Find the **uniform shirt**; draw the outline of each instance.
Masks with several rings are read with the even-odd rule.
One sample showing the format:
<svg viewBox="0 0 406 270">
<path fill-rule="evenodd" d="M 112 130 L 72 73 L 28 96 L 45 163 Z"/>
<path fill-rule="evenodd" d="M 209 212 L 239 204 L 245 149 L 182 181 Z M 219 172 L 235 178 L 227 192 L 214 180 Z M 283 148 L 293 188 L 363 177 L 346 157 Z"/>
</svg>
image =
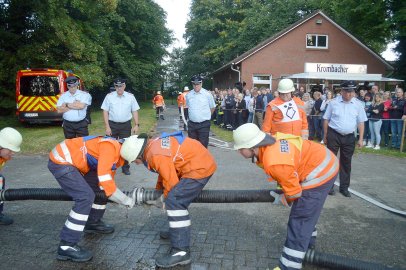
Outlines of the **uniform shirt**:
<svg viewBox="0 0 406 270">
<path fill-rule="evenodd" d="M 367 121 L 367 117 L 365 111 L 361 102 L 355 98 L 353 98 L 348 102 L 343 101 L 342 96 L 338 96 L 330 102 L 322 119 L 329 120 L 329 126 L 340 134 L 345 135 L 353 133 L 356 129 L 358 124 Z"/>
<path fill-rule="evenodd" d="M 54 163 L 66 165 L 71 165 L 78 169 L 83 174 L 89 173 L 90 169 L 87 159 L 86 154 L 87 153 L 94 157 L 98 161 L 97 168 L 97 172 L 99 181 L 99 185 L 105 192 L 106 196 L 110 196 L 116 191 L 116 187 L 114 179 L 115 169 L 124 165 L 124 159 L 120 156 L 121 144 L 115 139 L 107 137 L 98 137 L 84 142 L 83 137 L 70 139 L 65 140 L 59 144 L 50 152 L 49 157 Z"/>
<path fill-rule="evenodd" d="M 258 160 L 257 165 L 262 167 L 266 174 L 270 176 L 270 181 L 276 180 L 281 186 L 287 200 L 292 201 L 302 196 L 302 190 L 312 189 L 322 185 L 332 179 L 338 173 L 339 167 L 339 163 L 337 158 L 331 151 L 321 144 L 311 141 L 302 139 L 298 136 L 280 133 L 276 133 L 276 141 L 274 144 L 265 146 L 259 148 Z"/>
<path fill-rule="evenodd" d="M 165 198 L 170 191 L 179 181 L 182 178 L 187 178 L 197 180 L 211 176 L 217 168 L 217 166 L 213 157 L 210 153 L 201 143 L 194 139 L 186 138 L 184 140 L 180 145 L 175 137 L 169 136 L 171 137 L 157 138 L 150 141 L 144 151 L 143 160 L 147 162 L 148 169 L 153 170 L 159 174 L 156 189 L 164 190 L 163 191 Z"/>
<path fill-rule="evenodd" d="M 132 119 L 132 112 L 139 110 L 140 108 L 133 94 L 124 91 L 123 95 L 118 95 L 116 91 L 107 94 L 102 104 L 101 109 L 109 113 L 109 120 L 115 122 L 123 123 L 128 121 Z"/>
<path fill-rule="evenodd" d="M 67 120 L 68 121 L 77 122 L 83 120 L 86 116 L 87 106 L 91 105 L 91 101 L 92 99 L 89 93 L 82 91 L 78 89 L 73 95 L 72 95 L 70 91 L 68 91 L 62 94 L 58 100 L 56 106 L 58 107 L 62 106 L 63 103 L 73 103 L 76 101 L 83 103 L 87 104 L 86 105 L 83 109 L 79 110 L 70 109 L 70 110 L 64 113 L 63 114 L 63 119 Z"/>
<path fill-rule="evenodd" d="M 206 90 L 202 88 L 198 93 L 193 90 L 189 92 L 186 96 L 186 103 L 189 108 L 189 120 L 193 122 L 200 123 L 207 120 L 211 120 L 211 108 L 215 108 L 215 104 L 213 96 Z"/>
</svg>

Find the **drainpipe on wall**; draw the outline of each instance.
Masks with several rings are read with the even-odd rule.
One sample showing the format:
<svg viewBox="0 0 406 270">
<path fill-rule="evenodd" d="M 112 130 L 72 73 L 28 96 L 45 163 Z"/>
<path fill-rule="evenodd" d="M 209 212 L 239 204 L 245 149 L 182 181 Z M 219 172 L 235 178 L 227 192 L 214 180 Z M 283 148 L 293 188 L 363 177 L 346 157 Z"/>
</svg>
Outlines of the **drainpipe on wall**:
<svg viewBox="0 0 406 270">
<path fill-rule="evenodd" d="M 233 66 L 236 64 L 232 63 L 230 67 L 231 69 L 232 70 L 236 72 L 238 72 L 238 82 L 242 81 L 241 80 L 240 76 L 241 77 L 240 71 L 238 69 L 234 69 Z"/>
</svg>

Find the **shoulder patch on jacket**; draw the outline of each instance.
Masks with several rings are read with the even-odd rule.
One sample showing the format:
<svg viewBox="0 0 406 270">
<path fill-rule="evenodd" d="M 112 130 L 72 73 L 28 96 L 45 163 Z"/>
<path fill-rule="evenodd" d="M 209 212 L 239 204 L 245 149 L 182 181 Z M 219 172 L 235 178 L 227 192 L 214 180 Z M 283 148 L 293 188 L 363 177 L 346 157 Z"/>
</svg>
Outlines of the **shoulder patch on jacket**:
<svg viewBox="0 0 406 270">
<path fill-rule="evenodd" d="M 280 152 L 283 153 L 289 153 L 289 144 L 287 140 L 280 140 Z"/>
<path fill-rule="evenodd" d="M 163 137 L 161 140 L 161 148 L 166 149 L 170 149 L 170 138 L 169 136 L 167 137 Z"/>
</svg>

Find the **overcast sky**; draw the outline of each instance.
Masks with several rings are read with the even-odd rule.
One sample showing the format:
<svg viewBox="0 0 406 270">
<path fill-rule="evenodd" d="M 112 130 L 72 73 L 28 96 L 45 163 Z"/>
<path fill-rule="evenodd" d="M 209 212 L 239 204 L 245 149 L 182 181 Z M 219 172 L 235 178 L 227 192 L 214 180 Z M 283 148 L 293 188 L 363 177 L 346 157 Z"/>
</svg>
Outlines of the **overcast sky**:
<svg viewBox="0 0 406 270">
<path fill-rule="evenodd" d="M 185 32 L 185 25 L 188 19 L 189 10 L 190 8 L 191 0 L 153 0 L 157 3 L 166 11 L 167 15 L 167 21 L 166 26 L 173 31 L 174 36 L 177 40 L 172 44 L 171 48 L 176 47 L 186 47 L 185 39 L 184 41 L 183 36 Z M 388 45 L 387 50 L 381 54 L 387 61 L 393 61 L 397 59 L 397 57 L 391 49 L 395 46 L 394 42 Z"/>
</svg>

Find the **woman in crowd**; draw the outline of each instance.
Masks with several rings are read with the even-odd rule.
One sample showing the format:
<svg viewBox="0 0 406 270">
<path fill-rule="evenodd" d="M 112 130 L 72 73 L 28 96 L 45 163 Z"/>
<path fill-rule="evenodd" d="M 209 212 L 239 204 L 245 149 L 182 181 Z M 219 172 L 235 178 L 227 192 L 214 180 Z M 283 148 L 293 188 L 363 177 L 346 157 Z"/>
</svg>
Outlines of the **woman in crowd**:
<svg viewBox="0 0 406 270">
<path fill-rule="evenodd" d="M 391 105 L 392 100 L 390 91 L 385 91 L 383 97 L 383 104 L 384 110 L 382 114 L 382 133 L 384 141 L 384 146 L 387 147 L 389 143 L 389 135 L 391 127 L 390 126 L 390 120 L 389 109 Z"/>
<path fill-rule="evenodd" d="M 371 137 L 370 143 L 365 147 L 370 148 L 374 147 L 373 149 L 378 150 L 380 149 L 380 145 L 381 139 L 380 131 L 382 124 L 382 114 L 384 110 L 383 98 L 381 94 L 379 94 L 379 93 L 375 95 L 375 99 L 370 108 L 369 126 Z M 374 141 L 375 142 L 375 148 L 374 146 Z"/>
<path fill-rule="evenodd" d="M 239 93 L 237 96 L 236 107 L 236 126 L 234 126 L 234 129 L 238 128 L 240 125 L 244 124 L 245 115 L 247 114 L 246 105 L 243 94 Z"/>
<path fill-rule="evenodd" d="M 370 117 L 370 109 L 372 105 L 372 98 L 371 94 L 367 93 L 366 93 L 364 97 L 364 107 L 368 120 Z M 371 147 L 371 136 L 369 128 L 369 123 L 367 120 L 365 123 L 365 129 L 363 141 L 363 145 L 365 145 L 369 147 Z"/>
<path fill-rule="evenodd" d="M 309 93 L 304 93 L 302 99 L 304 103 L 304 108 L 307 118 L 308 123 L 312 123 L 311 118 L 311 112 L 314 105 L 314 100 L 311 98 Z M 309 125 L 309 140 L 313 140 L 314 134 L 314 125 L 310 124 Z"/>
<path fill-rule="evenodd" d="M 323 119 L 324 112 L 326 111 L 328 105 L 333 99 L 333 92 L 329 90 L 328 89 L 325 93 L 325 98 L 322 102 L 321 107 L 320 105 L 321 117 Z M 321 131 L 321 135 L 323 139 L 324 137 L 324 129 L 322 128 Z M 323 140 L 321 141 L 322 145 L 324 143 Z M 323 125 L 322 123 L 321 125 Z"/>
</svg>

